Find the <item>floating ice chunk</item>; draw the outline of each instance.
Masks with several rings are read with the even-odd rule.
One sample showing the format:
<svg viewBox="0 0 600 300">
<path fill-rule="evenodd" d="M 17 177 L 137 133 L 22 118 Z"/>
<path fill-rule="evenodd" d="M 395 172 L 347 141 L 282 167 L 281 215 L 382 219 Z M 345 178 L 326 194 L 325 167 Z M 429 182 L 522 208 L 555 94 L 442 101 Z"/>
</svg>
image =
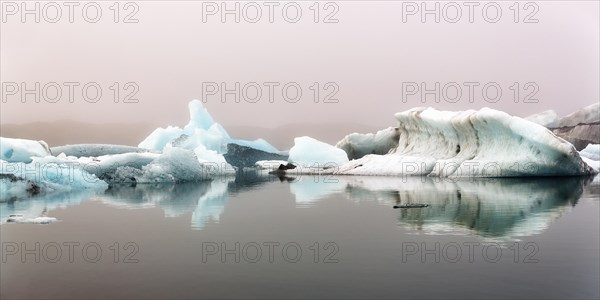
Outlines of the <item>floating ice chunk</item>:
<svg viewBox="0 0 600 300">
<path fill-rule="evenodd" d="M 192 150 L 201 145 L 208 149 L 223 153 L 226 149 L 225 139 L 229 139 L 229 135 L 226 131 L 220 124 L 216 123 L 201 102 L 197 100 L 192 100 L 188 105 L 190 120 L 188 124 L 182 129 L 178 127 L 170 126 L 166 128 L 158 128 L 143 141 L 139 145 L 140 148 L 144 148 L 161 151 L 168 145 L 172 145 L 178 147 Z"/>
<path fill-rule="evenodd" d="M 235 173 L 234 169 L 226 163 L 222 155 L 218 154 L 214 151 L 208 150 L 201 145 L 194 150 L 191 150 L 169 146 L 166 147 L 161 154 L 151 153 L 131 153 L 103 156 L 86 160 L 81 158 L 78 161 L 90 166 L 88 169 L 99 177 L 112 182 L 130 182 L 145 183 L 168 182 L 182 182 L 206 180 L 214 176 L 224 174 Z"/>
<path fill-rule="evenodd" d="M 188 105 L 190 116 L 190 121 L 183 129 L 176 127 L 170 126 L 166 128 L 158 128 L 143 141 L 139 145 L 139 147 L 154 150 L 161 151 L 168 146 L 171 146 L 195 151 L 200 160 L 220 164 L 225 161 L 222 154 L 227 153 L 227 144 L 232 143 L 257 149 L 263 151 L 273 153 L 279 153 L 277 149 L 264 140 L 260 139 L 253 141 L 249 141 L 237 139 L 232 139 L 227 132 L 219 123 L 215 123 L 213 118 L 199 100 L 192 100 Z M 206 152 L 206 150 L 212 151 L 214 152 Z"/>
<path fill-rule="evenodd" d="M 548 128 L 557 127 L 560 120 L 560 119 L 556 112 L 553 110 L 548 110 L 535 114 L 531 115 L 525 118 L 525 119 L 530 121 Z"/>
<path fill-rule="evenodd" d="M 294 139 L 295 145 L 289 150 L 289 162 L 307 167 L 316 166 L 322 168 L 339 166 L 348 162 L 348 157 L 345 151 L 328 144 L 306 136 L 302 137 L 298 137 Z"/>
<path fill-rule="evenodd" d="M 3 181 L 4 186 L 12 191 L 22 189 L 23 185 L 23 181 L 32 183 L 39 187 L 39 192 L 67 191 L 83 189 L 96 189 L 103 190 L 108 187 L 106 183 L 93 174 L 87 171 L 86 167 L 73 158 L 72 160 L 62 157 L 47 156 L 45 157 L 33 157 L 31 163 L 12 163 L 0 160 L 0 173 L 14 176 L 19 179 L 15 181 Z M 31 193 L 22 195 L 24 197 L 32 195 Z"/>
<path fill-rule="evenodd" d="M 31 218 L 25 217 L 22 215 L 12 215 L 7 218 L 6 222 L 9 223 L 30 224 L 49 224 L 58 221 L 56 218 L 52 217 L 39 217 Z"/>
<path fill-rule="evenodd" d="M 581 159 L 573 145 L 558 137 L 541 125 L 488 108 L 458 112 L 438 111 L 431 108 L 417 108 L 396 114 L 400 134 L 398 146 L 392 153 L 384 156 L 369 155 L 341 166 L 336 174 L 393 175 L 424 175 L 448 177 L 503 177 L 526 176 L 563 176 L 592 174 L 596 172 Z"/>
<path fill-rule="evenodd" d="M 142 167 L 142 175 L 137 177 L 136 178 L 136 182 L 148 183 L 153 182 L 173 182 L 196 181 L 204 180 L 208 179 L 205 169 L 200 163 L 194 152 L 186 149 L 172 147 L 167 147 L 160 156 L 148 164 Z"/>
<path fill-rule="evenodd" d="M 368 134 L 364 134 L 354 133 L 347 136 L 336 144 L 337 147 L 343 150 L 347 153 L 349 159 L 357 159 L 369 154 L 381 154 L 379 155 L 387 154 L 391 149 L 395 149 L 398 145 L 399 133 L 397 128 L 389 127 L 389 128 L 379 131 L 375 134 L 370 133 Z"/>
<path fill-rule="evenodd" d="M 50 155 L 50 151 L 48 145 L 43 141 L 38 141 L 22 139 L 17 139 L 0 137 L 0 159 L 9 162 L 16 162 L 29 163 L 32 161 L 32 157 L 41 157 Z"/>
<path fill-rule="evenodd" d="M 600 144 L 588 144 L 586 148 L 579 152 L 581 156 L 592 160 L 599 161 L 600 161 Z"/>
<path fill-rule="evenodd" d="M 161 156 L 161 154 L 155 153 L 122 153 L 124 154 L 107 155 L 96 157 L 84 157 L 80 158 L 70 157 L 58 157 L 64 160 L 70 160 L 81 165 L 89 172 L 104 180 L 114 181 L 110 176 L 119 169 L 128 168 L 139 170 Z"/>
</svg>

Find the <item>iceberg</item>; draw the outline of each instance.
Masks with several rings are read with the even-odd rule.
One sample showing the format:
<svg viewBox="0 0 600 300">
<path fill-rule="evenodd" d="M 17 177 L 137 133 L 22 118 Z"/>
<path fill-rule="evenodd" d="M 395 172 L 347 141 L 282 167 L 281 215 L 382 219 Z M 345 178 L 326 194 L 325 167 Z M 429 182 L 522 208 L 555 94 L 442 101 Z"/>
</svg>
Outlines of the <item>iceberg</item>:
<svg viewBox="0 0 600 300">
<path fill-rule="evenodd" d="M 348 157 L 345 151 L 328 144 L 306 136 L 298 137 L 294 139 L 295 145 L 289 150 L 289 162 L 309 168 L 311 167 L 326 168 L 336 167 L 348 163 Z"/>
<path fill-rule="evenodd" d="M 207 149 L 200 145 L 192 150 L 167 145 L 161 153 L 151 152 L 144 150 L 137 151 L 138 148 L 115 145 L 106 145 L 96 146 L 78 145 L 74 147 L 66 146 L 66 151 L 77 156 L 69 156 L 62 152 L 56 156 L 52 156 L 49 151 L 43 151 L 25 150 L 21 152 L 12 151 L 11 157 L 15 160 L 28 160 L 30 163 L 0 160 L 0 201 L 30 197 L 39 194 L 46 193 L 88 189 L 101 190 L 108 188 L 108 184 L 121 183 L 142 183 L 198 181 L 211 179 L 217 176 L 235 173 L 235 169 L 229 165 L 221 154 Z M 45 145 L 36 141 L 11 139 L 2 140 L 10 141 L 10 145 Z M 106 153 L 120 153 L 98 156 L 79 156 L 91 154 L 90 151 L 95 154 Z M 20 149 L 18 146 L 10 149 Z"/>
<path fill-rule="evenodd" d="M 591 167 L 597 172 L 600 172 L 600 144 L 589 144 L 588 146 L 581 151 L 579 153 L 582 159 L 583 160 Z M 599 180 L 600 176 L 596 176 L 595 181 Z"/>
<path fill-rule="evenodd" d="M 398 146 L 385 155 L 370 154 L 342 165 L 333 173 L 343 175 L 422 175 L 448 177 L 508 177 L 531 176 L 569 176 L 594 174 L 598 173 L 583 161 L 573 145 L 555 135 L 543 126 L 518 117 L 511 116 L 503 112 L 487 108 L 477 111 L 473 110 L 454 112 L 436 110 L 432 108 L 415 108 L 395 115 L 398 122 L 399 137 Z"/>
<path fill-rule="evenodd" d="M 32 161 L 32 157 L 41 157 L 50 155 L 50 150 L 48 146 L 45 142 L 41 141 L 26 140 L 0 137 L 0 159 L 4 161 L 13 163 L 14 162 L 29 163 Z"/>
<path fill-rule="evenodd" d="M 585 148 L 579 152 L 581 157 L 583 157 L 596 161 L 600 161 L 600 144 L 590 144 Z"/>
<path fill-rule="evenodd" d="M 277 153 L 280 151 L 262 139 L 251 141 L 231 138 L 221 124 L 215 122 L 200 100 L 192 100 L 188 105 L 190 120 L 184 128 L 180 128 L 175 126 L 169 126 L 165 128 L 158 128 L 154 131 L 143 141 L 137 147 L 157 151 L 161 151 L 168 145 L 193 150 L 201 145 L 207 149 L 222 154 L 227 153 L 227 144 L 235 144 L 252 148 L 266 152 Z"/>
<path fill-rule="evenodd" d="M 162 154 L 150 163 L 142 167 L 141 172 L 141 176 L 135 176 L 136 182 L 141 182 L 145 183 L 154 182 L 184 182 L 205 180 L 209 178 L 206 167 L 201 164 L 194 151 L 173 147 L 167 147 Z"/>
<path fill-rule="evenodd" d="M 66 192 L 74 190 L 88 189 L 95 190 L 104 190 L 108 187 L 107 183 L 101 180 L 75 161 L 67 161 L 57 157 L 49 156 L 44 157 L 33 157 L 30 163 L 0 161 L 0 186 L 2 190 L 0 194 L 0 202 L 12 199 L 26 198 L 39 193 L 60 192 Z"/>
<path fill-rule="evenodd" d="M 134 183 L 181 182 L 208 180 L 215 176 L 235 172 L 233 168 L 226 163 L 223 156 L 199 146 L 194 151 L 168 145 L 161 153 L 128 153 L 81 158 L 58 156 L 65 160 L 76 162 L 85 166 L 87 170 L 101 179 L 111 183 L 129 182 Z"/>
<path fill-rule="evenodd" d="M 6 222 L 9 223 L 31 224 L 49 224 L 58 221 L 56 218 L 52 217 L 44 217 L 44 216 L 32 218 L 26 217 L 22 215 L 12 215 L 8 217 Z"/>
</svg>

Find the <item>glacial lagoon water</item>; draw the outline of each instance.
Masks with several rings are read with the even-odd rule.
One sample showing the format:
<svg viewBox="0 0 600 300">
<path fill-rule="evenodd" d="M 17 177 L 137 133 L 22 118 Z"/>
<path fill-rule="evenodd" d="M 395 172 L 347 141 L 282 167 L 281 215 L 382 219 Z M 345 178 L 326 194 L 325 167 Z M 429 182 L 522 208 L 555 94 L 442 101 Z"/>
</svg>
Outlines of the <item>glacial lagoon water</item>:
<svg viewBox="0 0 600 300">
<path fill-rule="evenodd" d="M 589 178 L 452 179 L 369 177 L 323 177 L 306 175 L 298 178 L 280 178 L 260 173 L 246 172 L 236 177 L 218 178 L 210 182 L 179 184 L 117 185 L 102 193 L 81 192 L 46 196 L 0 203 L 0 233 L 2 257 L 0 272 L 0 293 L 3 298 L 325 298 L 600 298 L 600 185 Z M 60 221 L 47 225 L 5 223 L 10 214 L 55 217 Z M 393 205 L 430 204 L 423 208 L 394 209 Z"/>
</svg>

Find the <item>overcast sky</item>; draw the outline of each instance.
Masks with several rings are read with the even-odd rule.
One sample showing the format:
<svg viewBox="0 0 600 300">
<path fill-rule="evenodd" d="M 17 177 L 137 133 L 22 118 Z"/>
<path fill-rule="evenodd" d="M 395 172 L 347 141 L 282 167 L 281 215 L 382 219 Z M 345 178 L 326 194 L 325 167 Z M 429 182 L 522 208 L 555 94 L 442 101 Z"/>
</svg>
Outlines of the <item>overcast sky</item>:
<svg viewBox="0 0 600 300">
<path fill-rule="evenodd" d="M 230 14 L 223 23 L 219 12 L 209 15 L 221 2 L 139 2 L 117 8 L 111 2 L 97 2 L 102 14 L 98 22 L 93 23 L 95 7 L 87 7 L 87 21 L 83 15 L 83 1 L 73 8 L 73 23 L 69 22 L 69 9 L 61 1 L 62 15 L 57 17 L 55 7 L 41 3 L 39 24 L 29 14 L 22 23 L 20 7 L 3 4 L 0 44 L 0 74 L 4 89 L 0 123 L 19 123 L 68 119 L 92 122 L 139 122 L 180 125 L 187 123 L 187 101 L 206 97 L 206 106 L 216 120 L 226 125 L 245 125 L 272 127 L 290 123 L 318 123 L 355 122 L 384 127 L 395 124 L 393 113 L 417 106 L 429 106 L 450 110 L 478 109 L 487 106 L 523 116 L 552 108 L 562 115 L 599 101 L 599 5 L 597 1 L 536 2 L 532 5 L 513 6 L 513 1 L 495 3 L 483 11 L 486 1 L 473 6 L 473 22 L 469 22 L 469 7 L 460 1 L 461 15 L 456 14 L 456 5 L 441 1 L 439 24 L 429 14 L 422 23 L 419 6 L 388 1 L 353 1 L 325 3 L 297 2 L 302 14 L 295 24 L 295 6 L 270 6 L 264 2 L 240 2 L 240 23 Z M 25 103 L 21 103 L 22 87 L 35 89 L 35 82 L 40 82 L 41 97 L 54 98 L 57 83 L 63 95 L 55 104 L 44 98 L 37 104 L 29 94 Z M 236 82 L 240 82 L 240 94 L 255 98 L 259 85 L 263 96 L 252 104 L 245 98 L 236 104 L 232 95 L 221 101 L 221 82 L 234 91 Z M 102 89 L 102 99 L 89 104 L 81 95 L 84 84 L 95 82 Z M 432 93 L 421 103 L 421 88 L 435 89 L 435 82 L 440 82 L 439 104 Z M 138 103 L 122 103 L 130 92 Z M 294 103 L 295 93 L 297 86 L 302 89 L 302 97 Z M 75 94 L 72 104 L 69 100 L 69 81 Z M 95 94 L 93 85 L 87 85 L 91 101 Z M 493 23 L 497 7 L 501 13 L 500 21 Z M 494 99 L 497 86 L 502 90 L 502 98 Z M 456 100 L 456 86 L 461 87 L 462 97 Z M 288 100 L 282 96 L 282 89 L 287 84 Z M 269 20 L 269 6 L 273 9 L 273 24 Z M 481 96 L 487 83 L 488 100 Z M 275 93 L 271 103 L 268 96 L 270 90 Z M 261 17 L 256 14 L 256 7 L 261 7 Z M 435 8 L 435 2 L 428 2 L 428 8 Z M 114 90 L 120 90 L 116 104 Z M 207 95 L 217 85 L 220 90 Z M 113 21 L 117 10 L 119 23 Z M 329 94 L 331 103 L 323 103 Z M 126 19 L 138 23 L 122 23 Z M 320 93 L 315 104 L 316 89 Z"/>
</svg>

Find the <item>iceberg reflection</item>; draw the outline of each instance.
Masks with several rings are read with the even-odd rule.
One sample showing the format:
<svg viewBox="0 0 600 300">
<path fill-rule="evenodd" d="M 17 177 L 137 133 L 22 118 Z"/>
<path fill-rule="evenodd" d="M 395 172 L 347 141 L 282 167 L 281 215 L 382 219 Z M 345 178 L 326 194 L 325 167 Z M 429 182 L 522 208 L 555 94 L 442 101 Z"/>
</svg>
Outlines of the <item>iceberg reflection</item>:
<svg viewBox="0 0 600 300">
<path fill-rule="evenodd" d="M 157 207 L 163 210 L 166 217 L 178 217 L 191 212 L 191 227 L 195 229 L 200 229 L 204 227 L 206 223 L 213 221 L 218 221 L 220 216 L 224 210 L 228 197 L 228 187 L 230 183 L 234 181 L 234 177 L 220 177 L 211 181 L 183 183 L 139 184 L 135 186 L 123 185 L 118 185 L 112 186 L 102 195 L 98 197 L 102 202 L 114 207 L 130 209 L 139 209 Z"/>
<path fill-rule="evenodd" d="M 589 178 L 580 177 L 476 179 L 472 178 L 459 180 L 446 178 L 422 177 L 393 177 L 349 176 L 319 177 L 307 176 L 296 178 L 283 176 L 279 177 L 259 171 L 241 173 L 234 177 L 218 177 L 211 181 L 175 184 L 171 183 L 160 184 L 114 185 L 104 192 L 85 191 L 53 194 L 15 201 L 0 202 L 0 219 L 3 224 L 11 214 L 21 214 L 27 217 L 43 216 L 50 210 L 79 204 L 87 199 L 98 200 L 115 208 L 136 209 L 156 207 L 162 209 L 166 217 L 180 217 L 191 214 L 190 226 L 194 229 L 201 229 L 211 222 L 218 222 L 231 196 L 266 187 L 268 191 L 275 183 L 288 184 L 297 205 L 318 209 L 318 203 L 333 196 L 343 197 L 355 202 L 375 202 L 393 209 L 393 205 L 428 204 L 428 208 L 401 208 L 396 210 L 399 225 L 417 233 L 475 235 L 493 239 L 513 238 L 538 234 L 547 228 L 551 222 L 570 210 L 581 198 L 600 198 L 600 185 L 591 183 Z"/>
<path fill-rule="evenodd" d="M 398 219 L 401 226 L 427 234 L 474 234 L 489 238 L 510 238 L 535 235 L 547 228 L 551 222 L 559 217 L 577 203 L 584 190 L 584 186 L 589 179 L 578 177 L 550 178 L 517 178 L 456 180 L 425 177 L 391 178 L 347 178 L 346 196 L 350 199 L 357 201 L 376 200 L 385 205 L 429 204 L 429 207 L 423 208 L 398 209 Z"/>
<path fill-rule="evenodd" d="M 83 201 L 96 194 L 97 192 L 90 190 L 77 190 L 79 191 L 60 192 L 41 195 L 25 199 L 20 199 L 12 201 L 0 202 L 0 224 L 4 224 L 10 215 L 16 214 L 20 214 L 26 217 L 33 218 L 43 216 L 45 216 L 47 212 L 55 209 L 59 209 L 74 205 L 78 205 Z"/>
</svg>

